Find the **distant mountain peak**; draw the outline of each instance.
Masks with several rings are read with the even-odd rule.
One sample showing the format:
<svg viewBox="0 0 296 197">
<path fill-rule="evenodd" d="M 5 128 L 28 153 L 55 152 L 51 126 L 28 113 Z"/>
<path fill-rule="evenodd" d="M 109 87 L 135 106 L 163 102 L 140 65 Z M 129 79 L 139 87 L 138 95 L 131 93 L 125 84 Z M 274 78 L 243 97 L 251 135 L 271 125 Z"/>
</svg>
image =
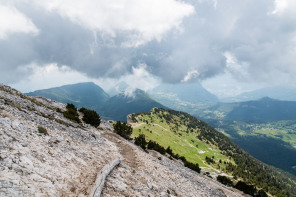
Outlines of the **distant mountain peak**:
<svg viewBox="0 0 296 197">
<path fill-rule="evenodd" d="M 286 87 L 266 87 L 268 88 L 264 88 L 252 91 L 246 92 L 243 93 L 234 97 L 221 99 L 221 101 L 226 102 L 240 102 L 245 101 L 256 100 L 260 99 L 264 97 L 268 97 L 274 99 L 285 101 L 296 101 L 296 88 Z"/>
<path fill-rule="evenodd" d="M 115 96 L 115 95 L 123 93 L 130 89 L 130 87 L 126 82 L 122 81 L 119 82 L 113 87 L 108 90 L 107 89 L 107 93 L 111 96 Z"/>
<path fill-rule="evenodd" d="M 96 110 L 98 111 L 103 104 L 108 100 L 110 96 L 99 86 L 92 82 L 81 82 L 81 83 L 65 85 L 58 87 L 51 88 L 47 89 L 39 90 L 33 92 L 27 93 L 27 95 L 32 96 L 41 96 L 45 97 L 61 102 L 66 103 L 70 103 L 74 104 L 78 107 L 84 107 Z"/>
<path fill-rule="evenodd" d="M 277 101 L 277 99 L 275 99 L 271 98 L 267 96 L 266 97 L 262 97 L 262 98 L 258 100 L 260 101 Z"/>
</svg>

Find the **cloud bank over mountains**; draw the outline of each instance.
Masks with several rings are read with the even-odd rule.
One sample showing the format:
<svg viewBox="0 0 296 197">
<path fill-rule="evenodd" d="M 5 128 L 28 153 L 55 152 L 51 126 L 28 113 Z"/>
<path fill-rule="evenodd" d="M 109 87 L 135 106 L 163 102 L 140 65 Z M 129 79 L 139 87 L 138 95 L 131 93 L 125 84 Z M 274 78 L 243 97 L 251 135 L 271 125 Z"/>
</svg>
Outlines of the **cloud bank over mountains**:
<svg viewBox="0 0 296 197">
<path fill-rule="evenodd" d="M 132 75 L 136 69 L 145 70 L 153 79 L 158 78 L 164 82 L 175 83 L 195 81 L 201 81 L 216 76 L 226 74 L 239 81 L 248 82 L 282 82 L 296 85 L 293 77 L 296 73 L 295 59 L 296 55 L 296 2 L 292 0 L 264 0 L 260 1 L 250 0 L 237 1 L 233 0 L 188 0 L 184 1 L 172 0 L 120 0 L 111 2 L 107 0 L 46 0 L 42 1 L 32 0 L 3 0 L 0 4 L 0 76 L 3 83 L 16 83 L 36 74 L 36 66 L 44 69 L 53 64 L 61 68 L 65 66 L 90 78 L 118 78 Z"/>
</svg>

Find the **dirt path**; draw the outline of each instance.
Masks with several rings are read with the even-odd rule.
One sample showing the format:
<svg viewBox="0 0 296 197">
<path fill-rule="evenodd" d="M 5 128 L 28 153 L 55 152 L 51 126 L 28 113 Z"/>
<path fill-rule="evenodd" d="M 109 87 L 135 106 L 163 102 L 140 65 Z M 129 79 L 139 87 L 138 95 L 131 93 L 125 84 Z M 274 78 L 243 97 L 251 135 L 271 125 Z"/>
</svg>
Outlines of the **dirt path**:
<svg viewBox="0 0 296 197">
<path fill-rule="evenodd" d="M 136 153 L 134 150 L 134 147 L 130 146 L 128 143 L 123 141 L 123 139 L 121 139 L 121 137 L 114 133 L 110 132 L 105 132 L 107 133 L 103 133 L 102 136 L 107 139 L 116 144 L 119 149 L 120 153 L 122 156 L 124 160 L 123 159 L 123 163 L 131 167 L 136 168 L 137 168 L 138 164 L 137 160 Z"/>
<path fill-rule="evenodd" d="M 167 131 L 169 130 L 167 129 L 162 126 L 158 124 L 153 124 L 155 127 L 155 125 Z"/>
</svg>

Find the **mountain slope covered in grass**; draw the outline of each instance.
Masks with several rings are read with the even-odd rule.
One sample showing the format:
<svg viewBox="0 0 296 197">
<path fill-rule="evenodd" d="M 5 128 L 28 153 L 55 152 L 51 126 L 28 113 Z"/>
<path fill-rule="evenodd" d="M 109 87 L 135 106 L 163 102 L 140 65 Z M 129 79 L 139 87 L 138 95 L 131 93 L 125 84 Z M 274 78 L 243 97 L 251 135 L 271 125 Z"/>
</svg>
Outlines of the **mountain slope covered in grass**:
<svg viewBox="0 0 296 197">
<path fill-rule="evenodd" d="M 283 101 L 272 99 L 267 97 L 259 100 L 231 103 L 220 103 L 205 110 L 199 113 L 199 117 L 206 121 L 213 126 L 228 135 L 232 141 L 236 143 L 249 153 L 258 159 L 266 163 L 296 175 L 296 123 L 296 101 Z"/>
<path fill-rule="evenodd" d="M 133 136 L 145 135 L 147 139 L 155 141 L 165 148 L 170 147 L 174 153 L 184 157 L 191 162 L 198 162 L 200 166 L 208 170 L 220 173 L 225 173 L 233 177 L 234 181 L 242 180 L 250 184 L 255 184 L 258 189 L 262 189 L 276 196 L 295 196 L 296 190 L 296 186 L 295 177 L 275 168 L 269 166 L 252 157 L 235 144 L 230 141 L 227 137 L 210 126 L 206 123 L 193 117 L 186 113 L 170 110 L 154 109 L 150 112 L 146 113 L 139 113 L 130 115 L 130 119 L 135 123 L 132 123 L 134 130 Z"/>
<path fill-rule="evenodd" d="M 230 137 L 232 141 L 236 143 L 249 153 L 258 159 L 268 164 L 276 167 L 296 175 L 296 121 L 294 120 L 271 121 L 263 122 L 253 122 L 233 121 L 229 121 L 213 120 L 208 122 L 216 128 L 225 133 Z"/>
</svg>

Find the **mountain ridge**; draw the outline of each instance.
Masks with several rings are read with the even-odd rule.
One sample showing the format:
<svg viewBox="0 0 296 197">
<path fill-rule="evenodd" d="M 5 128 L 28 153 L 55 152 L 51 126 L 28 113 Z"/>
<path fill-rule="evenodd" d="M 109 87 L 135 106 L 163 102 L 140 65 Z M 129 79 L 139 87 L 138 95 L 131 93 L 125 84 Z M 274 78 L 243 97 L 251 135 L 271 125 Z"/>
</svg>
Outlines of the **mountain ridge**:
<svg viewBox="0 0 296 197">
<path fill-rule="evenodd" d="M 160 194 L 166 196 L 172 195 L 177 196 L 195 196 L 199 197 L 206 196 L 229 197 L 242 196 L 241 192 L 229 188 L 210 178 L 199 174 L 168 158 L 153 151 L 148 154 L 132 143 L 115 134 L 112 125 L 104 120 L 98 128 L 82 123 L 78 124 L 64 117 L 62 111 L 66 109 L 65 104 L 41 97 L 29 97 L 9 87 L 0 85 L 0 130 L 1 170 L 0 185 L 5 187 L 0 187 L 0 194 L 7 196 L 32 196 L 36 195 L 59 196 L 88 196 L 94 184 L 97 174 L 115 158 L 122 157 L 123 161 L 112 171 L 106 180 L 101 195 L 102 197 L 115 196 L 156 196 Z"/>
<path fill-rule="evenodd" d="M 242 93 L 238 95 L 233 97 L 220 99 L 223 102 L 241 102 L 245 101 L 256 100 L 260 99 L 264 97 L 268 97 L 279 100 L 286 101 L 296 101 L 296 90 L 295 88 L 281 87 L 266 87 L 268 88 L 263 88 L 252 91 Z"/>
<path fill-rule="evenodd" d="M 270 167 L 254 158 L 229 140 L 228 138 L 221 133 L 217 131 L 206 123 L 193 117 L 186 113 L 172 110 L 154 109 L 148 113 L 142 113 L 132 114 L 130 119 L 134 121 L 135 136 L 139 136 L 143 134 L 150 140 L 155 141 L 165 148 L 170 147 L 174 153 L 184 157 L 191 162 L 198 162 L 201 166 L 209 169 L 214 168 L 219 171 L 225 173 L 230 174 L 234 177 L 247 181 L 247 183 L 256 185 L 256 186 L 265 190 L 276 196 L 293 196 L 292 188 L 290 184 L 296 184 L 295 177 L 290 179 L 284 176 L 294 177 L 273 167 Z M 283 191 L 272 187 L 283 187 L 278 185 L 284 182 L 288 183 Z M 202 156 L 207 163 L 203 163 L 198 158 Z M 206 144 L 199 144 L 201 140 Z M 273 177 L 277 177 L 277 180 L 273 180 Z M 210 146 L 207 148 L 204 146 Z"/>
<path fill-rule="evenodd" d="M 99 110 L 100 108 L 110 97 L 101 87 L 92 82 L 82 82 L 84 83 L 80 83 L 65 85 L 63 86 L 46 89 L 41 90 L 37 90 L 33 92 L 25 93 L 29 96 L 42 96 L 53 99 L 54 100 L 65 103 L 70 103 L 74 104 L 79 107 L 85 107 L 90 108 L 95 110 Z"/>
<path fill-rule="evenodd" d="M 92 109 L 98 112 L 105 119 L 109 119 L 116 120 L 125 121 L 128 114 L 136 112 L 141 112 L 150 111 L 154 107 L 167 108 L 162 105 L 149 96 L 147 93 L 142 90 L 138 89 L 131 89 L 131 91 L 119 91 L 119 93 L 111 97 L 99 86 L 92 82 L 86 82 L 84 83 L 72 84 L 59 87 L 51 88 L 42 90 L 38 90 L 33 92 L 27 93 L 27 95 L 32 96 L 43 96 L 60 102 L 67 103 L 71 103 L 79 107 L 84 107 Z"/>
</svg>

